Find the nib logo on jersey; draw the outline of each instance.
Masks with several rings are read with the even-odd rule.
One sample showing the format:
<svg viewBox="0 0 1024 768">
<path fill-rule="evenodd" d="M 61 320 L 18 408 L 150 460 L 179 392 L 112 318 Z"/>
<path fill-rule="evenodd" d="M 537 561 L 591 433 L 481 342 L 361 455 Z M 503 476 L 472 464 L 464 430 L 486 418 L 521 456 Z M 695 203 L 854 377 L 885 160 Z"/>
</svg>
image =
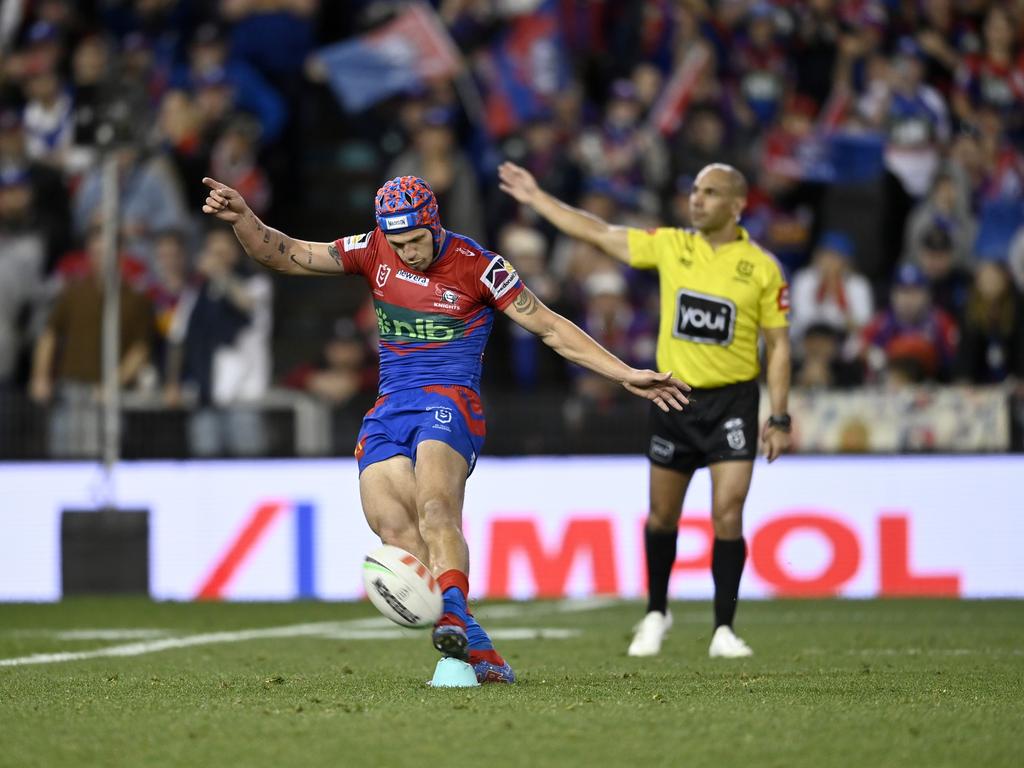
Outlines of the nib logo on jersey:
<svg viewBox="0 0 1024 768">
<path fill-rule="evenodd" d="M 462 337 L 466 331 L 464 325 L 460 320 L 436 314 L 418 313 L 408 309 L 387 304 L 378 301 L 376 308 L 378 327 L 382 339 L 391 340 L 405 339 L 434 342 L 446 342 Z"/>
<path fill-rule="evenodd" d="M 736 314 L 735 304 L 728 299 L 682 289 L 677 294 L 677 310 L 673 328 L 673 337 L 700 343 L 728 346 L 733 338 Z"/>
</svg>

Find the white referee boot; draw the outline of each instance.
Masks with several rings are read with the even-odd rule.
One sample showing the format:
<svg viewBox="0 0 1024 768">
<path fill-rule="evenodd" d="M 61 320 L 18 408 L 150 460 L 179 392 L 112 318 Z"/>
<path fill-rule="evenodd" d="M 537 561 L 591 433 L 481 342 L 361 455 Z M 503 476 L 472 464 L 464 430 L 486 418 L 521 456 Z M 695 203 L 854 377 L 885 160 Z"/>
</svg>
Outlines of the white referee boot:
<svg viewBox="0 0 1024 768">
<path fill-rule="evenodd" d="M 657 611 L 651 611 L 636 625 L 634 637 L 627 651 L 628 656 L 635 657 L 643 657 L 654 656 L 659 653 L 664 637 L 673 624 L 670 611 L 663 614 Z"/>
<path fill-rule="evenodd" d="M 713 635 L 709 649 L 709 657 L 714 658 L 743 658 L 753 656 L 753 651 L 741 638 L 737 637 L 729 626 L 723 625 L 717 628 Z"/>
</svg>

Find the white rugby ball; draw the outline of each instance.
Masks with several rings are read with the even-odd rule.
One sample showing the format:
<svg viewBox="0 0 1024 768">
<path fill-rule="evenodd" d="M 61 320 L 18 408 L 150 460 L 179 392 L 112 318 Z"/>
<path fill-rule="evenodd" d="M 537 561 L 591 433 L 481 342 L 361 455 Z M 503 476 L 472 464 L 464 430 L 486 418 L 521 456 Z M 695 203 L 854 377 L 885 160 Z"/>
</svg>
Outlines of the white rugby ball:
<svg viewBox="0 0 1024 768">
<path fill-rule="evenodd" d="M 440 588 L 427 567 L 412 554 L 398 547 L 383 545 L 365 557 L 362 570 L 364 587 L 369 599 L 382 614 L 397 624 L 406 627 L 425 627 L 434 625 L 442 614 L 443 602 Z"/>
</svg>

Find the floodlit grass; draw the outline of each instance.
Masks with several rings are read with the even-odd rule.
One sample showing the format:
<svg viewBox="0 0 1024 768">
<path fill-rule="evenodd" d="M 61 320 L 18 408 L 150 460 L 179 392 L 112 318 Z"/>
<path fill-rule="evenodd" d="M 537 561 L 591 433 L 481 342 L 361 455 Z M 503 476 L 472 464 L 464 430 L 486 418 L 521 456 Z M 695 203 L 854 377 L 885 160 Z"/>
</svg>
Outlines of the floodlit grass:
<svg viewBox="0 0 1024 768">
<path fill-rule="evenodd" d="M 437 657 L 425 632 L 395 635 L 367 604 L 156 604 L 141 600 L 81 599 L 54 605 L 0 605 L 0 659 L 169 641 L 172 645 L 192 636 L 325 623 L 240 638 L 231 634 L 137 655 L 0 667 L 0 766 L 485 766 L 829 766 L 1020 766 L 1020 730 L 1024 722 L 1024 605 L 1017 602 L 894 601 L 849 602 L 821 601 L 742 603 L 736 628 L 757 654 L 743 661 L 708 660 L 710 606 L 699 602 L 675 605 L 676 625 L 661 658 L 642 660 L 625 657 L 631 625 L 640 617 L 640 605 L 616 603 L 569 613 L 556 603 L 484 604 L 476 612 L 488 629 L 575 630 L 574 636 L 501 640 L 498 645 L 520 674 L 517 686 L 435 691 L 425 686 Z M 80 631 L 117 628 L 136 631 L 122 638 Z"/>
</svg>

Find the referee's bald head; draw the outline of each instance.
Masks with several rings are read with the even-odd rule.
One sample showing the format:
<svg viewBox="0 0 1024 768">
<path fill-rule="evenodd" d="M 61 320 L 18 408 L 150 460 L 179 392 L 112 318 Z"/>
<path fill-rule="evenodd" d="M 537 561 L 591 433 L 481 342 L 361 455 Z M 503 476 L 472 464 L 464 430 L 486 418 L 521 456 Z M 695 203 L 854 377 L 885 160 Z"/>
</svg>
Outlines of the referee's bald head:
<svg viewBox="0 0 1024 768">
<path fill-rule="evenodd" d="M 737 169 L 733 166 L 723 163 L 713 163 L 704 167 L 698 174 L 697 178 L 699 179 L 710 172 L 716 171 L 721 173 L 724 178 L 731 195 L 741 200 L 745 200 L 748 193 L 748 184 L 744 175 Z"/>
</svg>

